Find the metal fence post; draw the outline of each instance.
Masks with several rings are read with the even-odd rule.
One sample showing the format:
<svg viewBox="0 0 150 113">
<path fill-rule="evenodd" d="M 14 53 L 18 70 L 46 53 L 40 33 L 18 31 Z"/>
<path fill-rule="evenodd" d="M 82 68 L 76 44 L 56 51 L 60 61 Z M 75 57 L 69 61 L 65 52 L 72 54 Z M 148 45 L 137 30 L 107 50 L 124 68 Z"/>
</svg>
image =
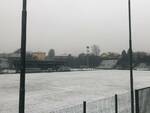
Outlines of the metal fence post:
<svg viewBox="0 0 150 113">
<path fill-rule="evenodd" d="M 86 101 L 84 101 L 83 104 L 83 113 L 86 113 Z"/>
<path fill-rule="evenodd" d="M 139 91 L 137 90 L 135 90 L 135 99 L 136 109 L 136 113 L 139 113 Z"/>
<path fill-rule="evenodd" d="M 118 95 L 116 93 L 115 98 L 115 113 L 118 113 Z"/>
</svg>

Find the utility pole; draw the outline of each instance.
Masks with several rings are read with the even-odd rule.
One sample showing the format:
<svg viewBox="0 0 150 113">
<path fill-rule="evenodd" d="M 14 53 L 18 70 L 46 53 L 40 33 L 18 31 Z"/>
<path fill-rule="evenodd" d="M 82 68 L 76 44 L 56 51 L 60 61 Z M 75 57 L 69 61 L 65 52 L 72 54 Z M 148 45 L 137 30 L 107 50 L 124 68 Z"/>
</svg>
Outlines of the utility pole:
<svg viewBox="0 0 150 113">
<path fill-rule="evenodd" d="M 21 70 L 20 77 L 20 84 L 19 99 L 19 113 L 24 113 L 25 111 L 25 73 L 26 63 L 25 65 L 26 59 L 25 61 L 26 57 L 26 33 L 27 17 L 27 9 L 26 11 L 27 4 L 26 0 L 23 0 L 23 4 L 22 17 L 22 23 L 21 38 L 21 57 L 20 61 L 21 59 L 20 68 L 20 72 Z"/>
<path fill-rule="evenodd" d="M 131 2 L 132 1 L 128 0 L 128 4 L 129 18 L 129 53 L 130 57 L 129 55 L 130 59 L 130 83 L 131 97 L 131 113 L 134 113 L 134 88 L 133 73 L 133 60 L 132 45 L 132 33 L 131 18 Z"/>
</svg>

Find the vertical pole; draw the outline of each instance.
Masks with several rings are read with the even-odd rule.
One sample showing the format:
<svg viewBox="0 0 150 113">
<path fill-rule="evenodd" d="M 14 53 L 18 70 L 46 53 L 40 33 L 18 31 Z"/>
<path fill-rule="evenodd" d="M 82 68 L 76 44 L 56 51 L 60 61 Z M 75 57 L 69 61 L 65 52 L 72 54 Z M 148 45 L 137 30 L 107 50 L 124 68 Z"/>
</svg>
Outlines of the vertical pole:
<svg viewBox="0 0 150 113">
<path fill-rule="evenodd" d="M 133 62 L 132 47 L 132 34 L 131 19 L 131 4 L 130 0 L 128 0 L 128 4 L 129 18 L 129 53 L 130 57 L 129 55 L 130 59 L 130 83 L 131 97 L 131 113 L 134 113 L 134 94 L 133 79 Z"/>
<path fill-rule="evenodd" d="M 87 54 L 87 68 L 89 68 L 89 54 Z"/>
<path fill-rule="evenodd" d="M 118 113 L 118 97 L 116 93 L 115 98 L 115 113 Z"/>
<path fill-rule="evenodd" d="M 87 66 L 88 69 L 90 67 L 89 62 L 89 46 L 86 47 L 87 51 L 87 60 L 86 58 L 87 62 L 86 60 Z"/>
<path fill-rule="evenodd" d="M 84 101 L 83 104 L 83 113 L 86 113 L 86 101 Z"/>
<path fill-rule="evenodd" d="M 135 95 L 136 107 L 136 113 L 139 113 L 139 91 L 137 90 L 135 90 Z"/>
<path fill-rule="evenodd" d="M 27 4 L 26 0 L 23 0 L 23 4 L 22 17 L 22 24 L 21 39 L 21 58 L 20 71 L 21 69 L 20 78 L 20 84 L 19 99 L 19 113 L 24 113 L 25 111 L 25 67 L 26 69 L 25 65 L 26 49 L 26 25 L 27 17 L 26 4 Z"/>
</svg>

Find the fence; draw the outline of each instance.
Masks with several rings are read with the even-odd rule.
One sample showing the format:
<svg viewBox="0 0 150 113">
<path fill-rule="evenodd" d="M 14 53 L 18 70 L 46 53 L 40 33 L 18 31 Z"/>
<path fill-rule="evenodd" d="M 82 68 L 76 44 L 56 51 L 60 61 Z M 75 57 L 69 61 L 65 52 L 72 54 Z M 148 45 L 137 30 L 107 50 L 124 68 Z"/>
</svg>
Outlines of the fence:
<svg viewBox="0 0 150 113">
<path fill-rule="evenodd" d="M 86 101 L 85 101 L 81 104 L 71 107 L 58 110 L 50 112 L 51 113 L 131 113 L 131 97 L 130 93 L 124 93 L 126 94 L 117 95 L 104 99 L 102 99 L 90 102 Z M 150 113 L 150 87 L 146 87 L 148 88 L 144 88 L 135 90 L 135 98 L 136 112 L 134 113 Z"/>
<path fill-rule="evenodd" d="M 57 110 L 50 112 L 51 113 L 131 113 L 130 105 L 131 105 L 130 97 L 130 93 L 124 93 L 126 94 L 116 95 L 112 96 L 114 97 L 105 98 L 107 99 L 102 99 L 94 101 L 88 102 L 89 101 L 85 101 L 81 104 L 71 107 Z"/>
<path fill-rule="evenodd" d="M 146 87 L 148 88 L 139 89 L 135 91 L 135 95 L 136 105 L 136 113 L 150 113 L 150 87 Z"/>
</svg>

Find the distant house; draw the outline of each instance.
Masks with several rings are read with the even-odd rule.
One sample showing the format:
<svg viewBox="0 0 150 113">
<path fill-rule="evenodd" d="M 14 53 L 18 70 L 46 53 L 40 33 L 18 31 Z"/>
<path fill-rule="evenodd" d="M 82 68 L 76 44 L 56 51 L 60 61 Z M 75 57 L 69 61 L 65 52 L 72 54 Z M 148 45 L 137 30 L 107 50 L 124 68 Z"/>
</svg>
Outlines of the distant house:
<svg viewBox="0 0 150 113">
<path fill-rule="evenodd" d="M 67 56 L 55 56 L 54 59 L 57 60 L 65 60 L 69 57 Z"/>
<path fill-rule="evenodd" d="M 47 59 L 46 58 L 46 53 L 44 52 L 33 52 L 32 54 L 32 58 L 36 60 L 40 60 L 39 61 Z"/>
<path fill-rule="evenodd" d="M 0 69 L 5 69 L 9 68 L 9 64 L 7 59 L 1 58 L 0 59 Z"/>
<path fill-rule="evenodd" d="M 99 66 L 96 68 L 101 69 L 113 69 L 116 65 L 118 61 L 119 60 L 103 60 Z"/>
<path fill-rule="evenodd" d="M 102 53 L 101 56 L 102 59 L 113 60 L 111 59 L 116 59 L 120 58 L 120 54 L 111 52 L 107 52 L 109 53 Z"/>
<path fill-rule="evenodd" d="M 20 56 L 20 49 L 17 50 L 11 53 L 2 53 L 0 54 L 0 58 L 8 59 L 9 58 L 19 58 Z"/>
<path fill-rule="evenodd" d="M 62 55 L 60 56 L 56 56 L 50 57 L 46 57 L 46 60 L 57 61 L 66 61 L 68 59 L 68 55 Z"/>
<path fill-rule="evenodd" d="M 8 58 L 8 54 L 6 53 L 0 53 L 0 58 Z"/>
<path fill-rule="evenodd" d="M 150 66 L 144 63 L 139 63 L 139 65 L 138 65 L 133 69 L 138 70 L 146 71 L 150 70 Z"/>
</svg>

